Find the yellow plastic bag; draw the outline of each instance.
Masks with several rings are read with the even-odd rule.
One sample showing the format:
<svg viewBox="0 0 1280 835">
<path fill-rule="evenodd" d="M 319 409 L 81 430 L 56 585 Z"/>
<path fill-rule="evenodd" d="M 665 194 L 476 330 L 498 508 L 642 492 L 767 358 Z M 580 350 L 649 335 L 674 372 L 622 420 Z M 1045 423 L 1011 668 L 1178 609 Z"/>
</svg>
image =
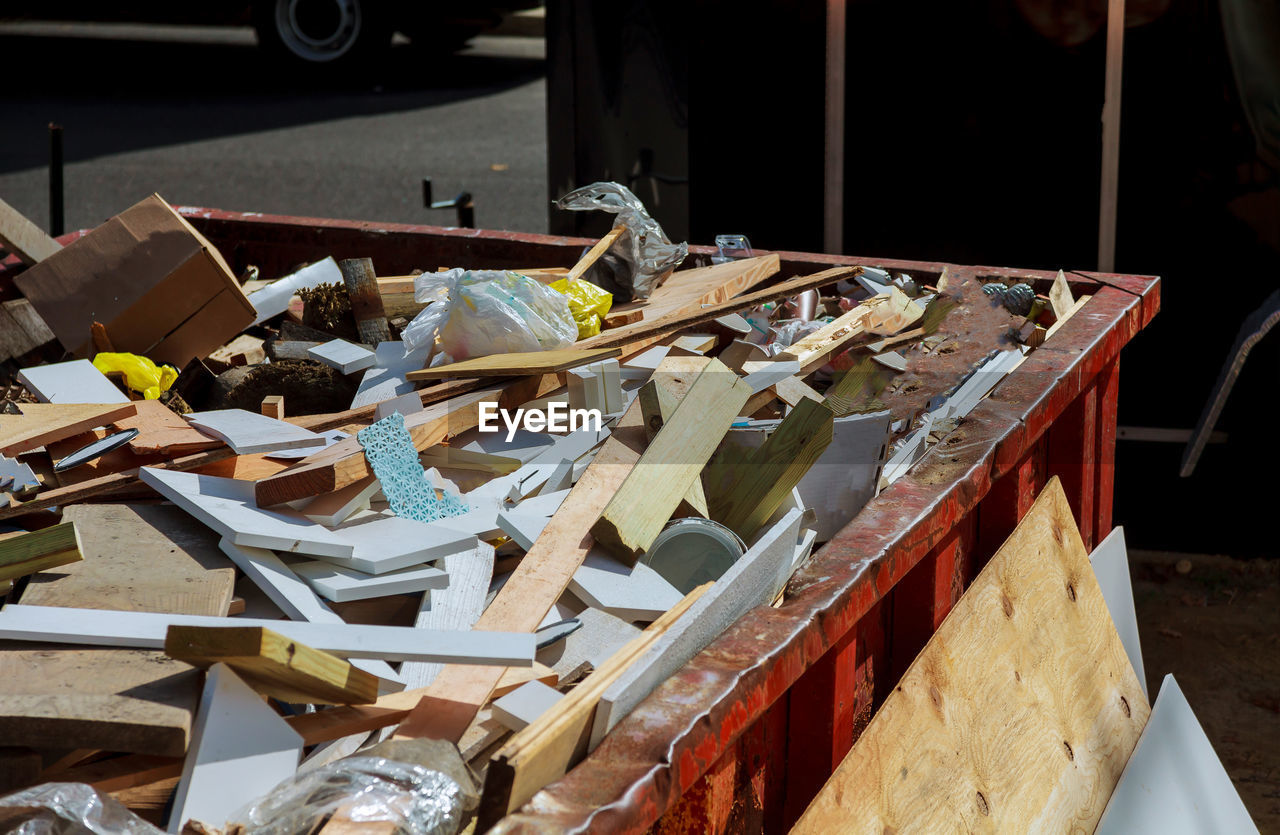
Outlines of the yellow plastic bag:
<svg viewBox="0 0 1280 835">
<path fill-rule="evenodd" d="M 148 400 L 158 399 L 160 395 L 171 387 L 178 377 L 178 371 L 171 366 L 165 365 L 158 366 L 148 358 L 130 353 L 117 353 L 103 352 L 96 355 L 93 360 L 93 365 L 103 373 L 119 372 L 124 374 L 127 386 L 132 390 L 140 393 Z"/>
<path fill-rule="evenodd" d="M 550 288 L 568 296 L 570 312 L 578 328 L 578 338 L 582 339 L 599 334 L 602 329 L 603 318 L 611 308 L 612 294 L 587 281 L 579 280 L 570 281 L 567 277 L 550 284 Z"/>
</svg>

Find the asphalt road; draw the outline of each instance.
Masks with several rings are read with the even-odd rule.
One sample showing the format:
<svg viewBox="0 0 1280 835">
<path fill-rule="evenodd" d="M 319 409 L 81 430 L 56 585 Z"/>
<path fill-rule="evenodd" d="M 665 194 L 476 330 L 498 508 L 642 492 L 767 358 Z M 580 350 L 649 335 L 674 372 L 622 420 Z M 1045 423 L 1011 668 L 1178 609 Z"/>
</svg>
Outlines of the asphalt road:
<svg viewBox="0 0 1280 835">
<path fill-rule="evenodd" d="M 46 227 L 48 223 L 48 122 L 64 126 L 66 227 L 92 227 L 155 191 L 175 204 L 309 216 L 453 225 L 454 212 L 423 209 L 421 178 L 432 177 L 437 201 L 466 189 L 474 195 L 476 223 L 481 227 L 537 232 L 547 230 L 544 43 L 538 36 L 481 36 L 466 51 L 450 56 L 426 56 L 407 43 L 394 45 L 384 65 L 363 81 L 288 77 L 263 58 L 249 29 L 66 24 L 0 23 L 0 54 L 9 73 L 0 124 L 0 197 Z"/>
</svg>

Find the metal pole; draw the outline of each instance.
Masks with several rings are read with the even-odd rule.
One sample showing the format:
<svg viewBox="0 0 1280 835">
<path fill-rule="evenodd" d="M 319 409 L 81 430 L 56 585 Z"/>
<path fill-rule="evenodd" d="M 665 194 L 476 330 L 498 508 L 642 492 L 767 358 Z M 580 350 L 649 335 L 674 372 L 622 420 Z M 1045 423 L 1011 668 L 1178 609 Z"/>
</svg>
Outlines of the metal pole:
<svg viewBox="0 0 1280 835">
<path fill-rule="evenodd" d="M 50 236 L 57 237 L 64 233 L 64 196 L 63 173 L 63 127 L 51 121 L 48 126 L 50 143 L 49 186 Z"/>
</svg>

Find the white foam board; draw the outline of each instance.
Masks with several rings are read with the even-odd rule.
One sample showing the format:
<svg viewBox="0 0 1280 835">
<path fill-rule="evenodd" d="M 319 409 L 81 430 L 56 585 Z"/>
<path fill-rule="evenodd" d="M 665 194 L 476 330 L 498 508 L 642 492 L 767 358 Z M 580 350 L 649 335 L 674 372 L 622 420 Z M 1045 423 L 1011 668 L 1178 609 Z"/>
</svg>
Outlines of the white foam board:
<svg viewBox="0 0 1280 835">
<path fill-rule="evenodd" d="M 1133 833 L 1159 833 L 1163 835 L 1199 835 L 1203 833 L 1254 833 L 1259 832 L 1190 706 L 1172 675 L 1165 676 L 1147 723 L 1096 828 L 1097 835 L 1129 835 Z"/>
<path fill-rule="evenodd" d="M 531 666 L 535 648 L 534 633 L 475 631 L 437 631 L 404 627 L 314 623 L 158 613 L 31 606 L 11 604 L 0 610 L 0 637 L 12 640 L 27 640 L 162 650 L 167 629 L 171 625 L 210 627 L 249 626 L 266 628 L 316 649 L 346 658 L 367 658 L 517 666 Z"/>
<path fill-rule="evenodd" d="M 283 450 L 308 449 L 314 452 L 326 445 L 326 439 L 320 435 L 287 422 L 241 409 L 226 409 L 194 413 L 185 416 L 192 425 L 202 432 L 225 442 L 239 455 L 271 452 Z"/>
<path fill-rule="evenodd" d="M 255 325 L 287 311 L 290 300 L 299 290 L 312 288 L 324 283 L 344 284 L 344 278 L 335 260 L 330 256 L 284 277 L 249 295 L 248 299 L 256 311 Z"/>
<path fill-rule="evenodd" d="M 1089 558 L 1113 622 L 1145 696 L 1149 697 L 1147 687 L 1126 546 L 1122 527 L 1118 526 L 1094 548 Z"/>
<path fill-rule="evenodd" d="M 88 360 L 81 359 L 21 369 L 16 377 L 40 402 L 63 404 L 94 404 L 127 403 L 130 399 Z"/>
<path fill-rule="evenodd" d="M 240 807 L 266 793 L 271 787 L 292 776 L 297 768 L 303 744 L 302 737 L 226 665 L 219 663 L 209 669 L 193 728 L 192 739 L 174 797 L 169 832 L 178 833 L 189 819 L 220 829 Z"/>
<path fill-rule="evenodd" d="M 365 574 L 356 570 L 319 561 L 306 561 L 291 564 L 290 568 L 319 595 L 334 602 L 344 602 L 379 597 L 394 594 L 412 593 L 448 587 L 449 577 L 445 572 L 433 566 L 417 566 L 377 575 Z"/>
</svg>

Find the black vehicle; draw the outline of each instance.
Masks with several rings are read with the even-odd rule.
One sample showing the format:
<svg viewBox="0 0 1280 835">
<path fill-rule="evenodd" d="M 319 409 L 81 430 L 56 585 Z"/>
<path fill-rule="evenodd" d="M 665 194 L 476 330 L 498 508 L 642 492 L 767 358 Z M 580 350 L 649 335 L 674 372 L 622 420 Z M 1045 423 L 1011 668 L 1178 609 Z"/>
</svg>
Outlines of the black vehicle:
<svg viewBox="0 0 1280 835">
<path fill-rule="evenodd" d="M 456 50 L 482 31 L 499 23 L 503 12 L 537 6 L 540 0 L 518 0 L 494 3 L 483 0 L 453 0 L 449 2 L 402 0 L 216 0 L 199 3 L 173 2 L 169 0 L 129 0 L 108 4 L 95 0 L 44 0 L 24 3 L 19 0 L 0 0 L 0 18 L 219 25 L 254 25 L 261 46 L 281 58 L 299 65 L 351 66 L 377 56 L 388 47 L 396 31 L 432 50 Z"/>
</svg>

